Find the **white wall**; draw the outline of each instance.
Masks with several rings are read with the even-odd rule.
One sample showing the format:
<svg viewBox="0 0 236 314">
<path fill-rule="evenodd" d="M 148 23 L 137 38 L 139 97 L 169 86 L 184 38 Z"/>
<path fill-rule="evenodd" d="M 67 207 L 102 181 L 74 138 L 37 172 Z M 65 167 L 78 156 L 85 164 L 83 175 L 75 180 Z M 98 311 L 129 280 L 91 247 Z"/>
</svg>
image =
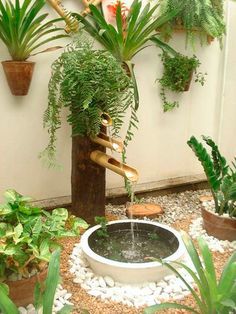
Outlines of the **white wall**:
<svg viewBox="0 0 236 314">
<path fill-rule="evenodd" d="M 227 71 L 225 78 L 232 77 L 229 83 L 225 85 L 222 79 L 224 71 L 225 58 L 224 51 L 220 50 L 217 41 L 207 47 L 198 47 L 194 53 L 198 56 L 202 63 L 201 70 L 208 73 L 206 86 L 202 87 L 196 84 L 192 84 L 190 92 L 185 93 L 178 98 L 181 104 L 179 108 L 169 113 L 163 113 L 158 86 L 154 81 L 161 76 L 161 62 L 156 48 L 150 48 L 143 51 L 135 59 L 135 67 L 140 93 L 140 106 L 138 114 L 140 122 L 138 130 L 133 141 L 128 148 L 128 163 L 139 170 L 140 178 L 139 183 L 149 182 L 169 178 L 202 173 L 201 167 L 186 143 L 189 137 L 193 134 L 197 136 L 204 134 L 219 138 L 224 144 L 224 150 L 228 155 L 232 149 L 232 140 L 225 141 L 224 135 L 232 139 L 231 132 L 225 131 L 225 126 L 230 116 L 235 131 L 235 125 L 233 121 L 235 114 L 234 93 L 230 92 L 235 88 L 236 73 L 231 77 L 230 71 L 231 59 L 236 62 L 235 56 L 236 46 L 231 43 L 228 48 Z M 42 119 L 43 113 L 47 106 L 47 86 L 50 75 L 50 65 L 61 52 L 54 52 L 36 56 L 31 60 L 37 62 L 31 87 L 28 96 L 22 97 L 15 97 L 10 94 L 2 69 L 0 71 L 0 132 L 1 136 L 0 147 L 0 196 L 6 188 L 14 188 L 24 194 L 32 195 L 35 199 L 70 195 L 70 171 L 71 147 L 70 128 L 67 124 L 64 113 L 62 128 L 58 133 L 58 157 L 63 166 L 63 171 L 45 169 L 38 158 L 38 154 L 46 146 L 48 139 L 47 131 L 42 128 Z M 123 179 L 107 171 L 107 187 L 117 187 L 123 185 Z M 194 52 L 184 51 L 184 35 L 176 35 L 173 43 L 176 49 L 190 55 Z M 221 91 L 223 86 L 228 96 L 229 106 L 222 111 Z M 1 61 L 8 58 L 8 53 L 1 43 L 0 52 Z M 232 14 L 229 35 L 232 41 L 235 18 Z M 70 0 L 64 2 L 69 7 L 78 9 L 76 1 Z M 222 129 L 218 128 L 221 120 Z M 221 130 L 223 136 L 218 135 Z M 52 15 L 56 16 L 53 11 Z"/>
</svg>

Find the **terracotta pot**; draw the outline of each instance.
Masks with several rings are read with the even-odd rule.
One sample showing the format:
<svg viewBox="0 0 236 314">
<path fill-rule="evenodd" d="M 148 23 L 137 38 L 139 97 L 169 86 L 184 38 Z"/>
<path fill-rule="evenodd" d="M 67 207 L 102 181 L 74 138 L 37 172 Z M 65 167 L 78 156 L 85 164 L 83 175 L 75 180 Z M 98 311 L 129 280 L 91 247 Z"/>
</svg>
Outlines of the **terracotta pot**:
<svg viewBox="0 0 236 314">
<path fill-rule="evenodd" d="M 185 85 L 184 90 L 185 91 L 189 91 L 192 79 L 193 75 L 193 71 L 191 71 L 190 75 L 189 73 L 189 78 Z"/>
<path fill-rule="evenodd" d="M 46 269 L 41 272 L 27 279 L 25 279 L 14 281 L 8 281 L 4 282 L 9 286 L 11 300 L 19 307 L 19 306 L 23 306 L 24 307 L 34 302 L 34 290 L 36 282 L 42 282 L 46 279 L 47 273 L 47 269 Z"/>
<path fill-rule="evenodd" d="M 223 217 L 216 214 L 207 210 L 203 207 L 201 209 L 203 221 L 203 226 L 206 231 L 207 231 L 208 235 L 210 235 L 221 240 L 227 240 L 232 241 L 236 240 L 236 219 L 228 217 Z"/>
<path fill-rule="evenodd" d="M 23 96 L 28 94 L 28 93 L 34 68 L 35 62 L 23 61 L 3 61 L 2 64 L 7 80 L 9 86 L 12 94 L 16 96 Z"/>
</svg>

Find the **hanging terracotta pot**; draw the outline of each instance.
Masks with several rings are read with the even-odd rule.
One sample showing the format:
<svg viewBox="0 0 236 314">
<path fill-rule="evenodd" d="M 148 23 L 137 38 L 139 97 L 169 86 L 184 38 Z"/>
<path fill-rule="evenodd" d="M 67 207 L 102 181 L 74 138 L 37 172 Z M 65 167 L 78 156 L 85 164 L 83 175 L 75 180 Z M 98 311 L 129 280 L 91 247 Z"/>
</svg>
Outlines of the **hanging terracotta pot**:
<svg viewBox="0 0 236 314">
<path fill-rule="evenodd" d="M 184 90 L 185 91 L 189 91 L 192 79 L 193 75 L 193 71 L 192 70 L 189 74 L 189 78 L 185 85 Z"/>
<path fill-rule="evenodd" d="M 35 285 L 37 282 L 41 283 L 46 279 L 47 275 L 47 268 L 45 269 L 39 273 L 27 279 L 25 279 L 14 281 L 8 281 L 4 282 L 9 286 L 9 294 L 11 299 L 18 307 L 21 306 L 25 307 L 29 304 L 33 304 L 34 302 L 34 293 Z"/>
<path fill-rule="evenodd" d="M 34 68 L 35 62 L 25 61 L 3 61 L 2 64 L 7 80 L 9 86 L 12 94 L 16 96 L 23 96 L 28 94 L 28 92 L 30 85 Z"/>
</svg>

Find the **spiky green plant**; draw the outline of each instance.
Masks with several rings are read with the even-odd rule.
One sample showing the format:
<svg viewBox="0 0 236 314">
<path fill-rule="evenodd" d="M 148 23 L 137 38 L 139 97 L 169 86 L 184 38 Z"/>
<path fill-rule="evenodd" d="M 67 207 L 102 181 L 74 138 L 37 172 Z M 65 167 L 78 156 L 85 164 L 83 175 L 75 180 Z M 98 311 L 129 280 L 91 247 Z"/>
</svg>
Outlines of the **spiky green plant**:
<svg viewBox="0 0 236 314">
<path fill-rule="evenodd" d="M 192 295 L 197 306 L 192 307 L 176 303 L 163 303 L 151 306 L 144 310 L 144 314 L 152 314 L 156 313 L 160 310 L 169 309 L 184 309 L 190 313 L 199 314 L 226 314 L 233 313 L 236 308 L 236 284 L 235 280 L 236 276 L 236 251 L 228 260 L 225 265 L 219 280 L 217 280 L 215 268 L 211 253 L 205 241 L 201 238 L 198 239 L 198 242 L 200 250 L 200 256 L 190 237 L 185 232 L 182 237 L 189 256 L 195 268 L 196 273 L 190 268 L 183 263 L 173 261 L 171 265 L 167 262 L 161 262 L 179 277 L 186 286 Z M 185 280 L 176 267 L 183 267 L 192 278 L 199 292 L 199 295 L 192 286 Z"/>
<path fill-rule="evenodd" d="M 230 217 L 236 217 L 236 160 L 233 161 L 231 166 L 228 165 L 226 160 L 219 151 L 218 147 L 212 139 L 208 137 L 204 136 L 203 137 L 204 142 L 208 145 L 211 151 L 210 155 L 205 148 L 193 135 L 188 142 L 187 142 L 195 154 L 202 165 L 211 189 L 215 204 L 215 210 L 219 215 L 223 215 L 224 213 L 228 213 Z"/>
<path fill-rule="evenodd" d="M 57 19 L 46 21 L 48 15 L 47 13 L 41 14 L 40 13 L 45 4 L 45 0 L 24 0 L 21 5 L 20 0 L 15 0 L 14 5 L 12 0 L 8 0 L 4 1 L 0 0 L 0 38 L 7 48 L 13 60 L 18 61 L 24 61 L 29 58 L 32 53 L 44 44 L 49 43 L 57 39 L 68 36 L 64 32 L 60 33 L 63 29 L 55 26 L 55 22 L 59 21 L 62 19 Z M 53 34 L 58 33 L 57 36 Z"/>
<path fill-rule="evenodd" d="M 169 39 L 172 35 L 173 31 L 177 28 L 184 29 L 186 32 L 186 46 L 189 43 L 194 47 L 195 38 L 198 36 L 202 44 L 207 42 L 207 36 L 219 39 L 221 44 L 222 38 L 225 33 L 224 10 L 223 12 L 224 0 L 186 0 L 182 3 L 184 4 L 182 8 L 176 16 L 161 27 L 160 30 L 162 38 Z M 179 0 L 161 0 L 161 12 L 167 14 L 177 7 L 179 6 Z"/>
<path fill-rule="evenodd" d="M 67 120 L 72 127 L 72 136 L 78 135 L 85 136 L 94 136 L 99 134 L 102 120 L 101 113 L 105 112 L 109 114 L 113 121 L 113 135 L 118 133 L 123 121 L 126 109 L 131 106 L 131 115 L 130 126 L 136 126 L 137 118 L 133 108 L 133 87 L 130 79 L 121 65 L 109 52 L 101 50 L 93 50 L 92 44 L 81 39 L 80 42 L 76 41 L 52 64 L 52 75 L 49 84 L 49 104 L 44 116 L 44 125 L 49 129 L 50 139 L 48 146 L 41 156 L 47 157 L 51 165 L 55 164 L 55 152 L 56 132 L 61 123 L 60 112 L 63 107 L 68 107 L 69 111 Z M 130 138 L 133 135 L 129 128 L 127 136 Z"/>
</svg>

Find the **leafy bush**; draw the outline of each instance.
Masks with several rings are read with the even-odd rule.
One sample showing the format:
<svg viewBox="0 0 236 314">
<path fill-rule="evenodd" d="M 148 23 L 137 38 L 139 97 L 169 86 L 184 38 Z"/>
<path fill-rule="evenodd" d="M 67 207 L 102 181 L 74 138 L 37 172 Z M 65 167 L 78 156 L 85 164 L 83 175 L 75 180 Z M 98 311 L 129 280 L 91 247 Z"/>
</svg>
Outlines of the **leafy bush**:
<svg viewBox="0 0 236 314">
<path fill-rule="evenodd" d="M 215 205 L 215 210 L 219 215 L 223 215 L 224 213 L 228 213 L 230 217 L 236 217 L 236 158 L 234 162 L 233 161 L 231 167 L 228 165 L 226 160 L 219 151 L 218 147 L 211 138 L 204 136 L 203 137 L 204 142 L 208 145 L 211 150 L 211 156 L 208 152 L 204 146 L 193 136 L 192 136 L 188 142 L 187 142 L 195 154 L 202 165 L 212 192 L 213 197 Z"/>
<path fill-rule="evenodd" d="M 29 0 L 25 0 L 20 4 L 20 0 L 15 0 L 15 4 L 14 6 L 11 0 L 4 2 L 0 0 L 0 38 L 7 48 L 13 60 L 24 61 L 29 58 L 32 53 L 38 48 L 45 44 L 57 39 L 68 36 L 65 34 L 61 34 L 53 35 L 64 29 L 55 26 L 54 23 L 60 20 L 60 19 L 51 20 L 46 22 L 47 14 L 43 14 L 39 15 L 41 10 L 45 4 L 45 0 L 37 0 L 33 1 Z"/>
<path fill-rule="evenodd" d="M 190 84 L 192 77 L 193 73 L 197 74 L 196 75 L 195 82 L 198 82 L 204 85 L 205 77 L 201 72 L 197 73 L 196 69 L 200 66 L 200 63 L 196 56 L 190 58 L 186 56 L 179 54 L 172 56 L 166 53 L 162 53 L 162 60 L 164 68 L 163 74 L 162 78 L 158 80 L 161 86 L 161 97 L 163 102 L 163 106 L 164 112 L 169 111 L 180 105 L 177 101 L 169 102 L 166 97 L 166 89 L 179 93 L 187 90 Z"/>
<path fill-rule="evenodd" d="M 235 280 L 236 276 L 236 252 L 231 256 L 225 265 L 223 271 L 219 280 L 217 282 L 215 268 L 213 262 L 212 256 L 208 247 L 204 240 L 201 237 L 198 242 L 202 259 L 198 253 L 190 237 L 185 233 L 183 236 L 183 240 L 188 253 L 195 268 L 197 273 L 196 273 L 184 264 L 179 262 L 172 262 L 173 265 L 184 268 L 193 279 L 199 291 L 199 295 L 188 283 L 179 272 L 176 268 L 166 262 L 161 262 L 167 267 L 175 273 L 179 277 L 189 290 L 195 300 L 196 308 L 191 307 L 175 303 L 164 303 L 148 307 L 144 311 L 145 314 L 153 314 L 160 310 L 172 308 L 179 309 L 184 309 L 192 313 L 199 314 L 227 314 L 236 309 L 236 284 Z"/>
<path fill-rule="evenodd" d="M 0 282 L 12 276 L 16 277 L 13 273 L 27 278 L 34 273 L 43 269 L 50 259 L 53 250 L 60 247 L 56 240 L 63 237 L 79 235 L 80 231 L 79 228 L 87 228 L 88 226 L 84 220 L 73 216 L 68 216 L 68 211 L 64 208 L 55 209 L 50 213 L 29 204 L 30 198 L 21 195 L 13 190 L 7 190 L 4 195 L 7 203 L 0 205 Z"/>
</svg>

